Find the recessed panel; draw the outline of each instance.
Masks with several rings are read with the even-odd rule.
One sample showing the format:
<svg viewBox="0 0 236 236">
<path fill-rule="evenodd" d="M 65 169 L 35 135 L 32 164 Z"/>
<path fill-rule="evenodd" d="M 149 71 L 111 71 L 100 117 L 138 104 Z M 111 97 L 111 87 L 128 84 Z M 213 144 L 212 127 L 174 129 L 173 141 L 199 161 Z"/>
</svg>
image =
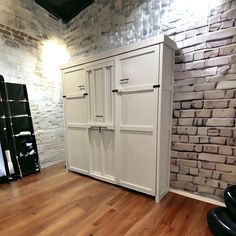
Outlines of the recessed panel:
<svg viewBox="0 0 236 236">
<path fill-rule="evenodd" d="M 121 59 L 121 78 L 119 78 L 119 82 L 120 86 L 124 87 L 135 86 L 146 84 L 156 84 L 157 82 L 157 64 L 152 62 L 157 61 L 156 51 L 149 51 L 144 53 L 140 54 L 132 55 L 127 54 L 127 57 Z"/>
<path fill-rule="evenodd" d="M 120 134 L 121 145 L 120 156 L 121 165 L 120 172 L 120 181 L 131 185 L 138 186 L 141 188 L 147 189 L 154 190 L 155 186 L 155 168 L 156 164 L 155 151 L 155 146 L 153 137 L 152 132 L 136 132 L 122 131 Z"/>
<path fill-rule="evenodd" d="M 65 91 L 64 91 L 66 95 L 72 95 L 80 93 L 84 93 L 86 89 L 85 76 L 85 74 L 84 69 L 78 69 L 78 70 L 67 72 L 65 73 L 64 84 L 65 87 Z"/>
<path fill-rule="evenodd" d="M 79 170 L 86 171 L 88 171 L 89 161 L 88 142 L 87 131 L 86 129 L 74 128 L 68 128 L 67 131 L 67 147 L 68 155 L 69 167 L 75 168 Z"/>
<path fill-rule="evenodd" d="M 81 97 L 79 98 L 71 99 L 67 99 L 65 102 L 66 108 L 66 112 L 67 116 L 66 117 L 67 123 L 78 123 L 82 124 L 83 123 L 87 123 L 88 120 L 87 115 L 87 105 L 85 97 Z"/>
<path fill-rule="evenodd" d="M 125 93 L 121 95 L 121 125 L 153 125 L 154 120 L 156 116 L 155 112 L 156 110 L 154 106 L 155 102 L 155 93 L 152 92 L 154 91 L 148 91 L 146 92 L 137 92 Z"/>
</svg>

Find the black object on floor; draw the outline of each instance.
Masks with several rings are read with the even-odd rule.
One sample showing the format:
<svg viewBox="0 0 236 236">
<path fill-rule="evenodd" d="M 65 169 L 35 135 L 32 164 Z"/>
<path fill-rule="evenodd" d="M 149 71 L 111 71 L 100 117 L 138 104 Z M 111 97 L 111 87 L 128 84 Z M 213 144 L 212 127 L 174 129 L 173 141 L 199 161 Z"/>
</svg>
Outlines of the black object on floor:
<svg viewBox="0 0 236 236">
<path fill-rule="evenodd" d="M 225 203 L 228 209 L 231 213 L 236 219 L 236 185 L 234 185 L 229 187 L 225 190 L 224 195 Z"/>
<path fill-rule="evenodd" d="M 236 236 L 236 225 L 235 221 L 232 216 L 230 212 L 227 208 L 221 207 L 217 208 L 216 208 L 209 210 L 207 218 L 209 227 L 214 234 L 216 236 Z"/>
</svg>

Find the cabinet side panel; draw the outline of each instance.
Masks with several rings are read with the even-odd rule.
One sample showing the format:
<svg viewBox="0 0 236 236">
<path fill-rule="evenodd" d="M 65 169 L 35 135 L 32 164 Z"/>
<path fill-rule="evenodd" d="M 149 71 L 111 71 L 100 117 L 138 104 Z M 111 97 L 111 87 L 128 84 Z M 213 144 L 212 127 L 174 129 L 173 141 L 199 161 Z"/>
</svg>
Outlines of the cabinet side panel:
<svg viewBox="0 0 236 236">
<path fill-rule="evenodd" d="M 174 50 L 165 45 L 161 45 L 161 49 L 160 72 L 160 87 L 159 100 L 158 123 L 158 128 L 157 151 L 157 182 L 159 183 L 157 189 L 157 200 L 161 198 L 168 192 L 169 186 L 170 158 L 171 140 L 172 104 L 173 79 L 173 62 L 174 54 Z"/>
</svg>

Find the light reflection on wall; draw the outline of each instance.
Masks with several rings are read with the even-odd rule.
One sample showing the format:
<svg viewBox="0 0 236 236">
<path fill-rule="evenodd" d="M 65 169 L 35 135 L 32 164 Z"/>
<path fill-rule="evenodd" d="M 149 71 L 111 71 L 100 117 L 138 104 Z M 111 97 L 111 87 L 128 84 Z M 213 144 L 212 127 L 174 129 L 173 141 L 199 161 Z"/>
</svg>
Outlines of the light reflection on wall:
<svg viewBox="0 0 236 236">
<path fill-rule="evenodd" d="M 46 78 L 51 81 L 55 83 L 61 83 L 60 65 L 65 63 L 68 62 L 70 57 L 66 49 L 66 48 L 65 44 L 57 40 L 46 40 L 43 42 L 42 49 L 42 57 L 43 71 Z"/>
</svg>

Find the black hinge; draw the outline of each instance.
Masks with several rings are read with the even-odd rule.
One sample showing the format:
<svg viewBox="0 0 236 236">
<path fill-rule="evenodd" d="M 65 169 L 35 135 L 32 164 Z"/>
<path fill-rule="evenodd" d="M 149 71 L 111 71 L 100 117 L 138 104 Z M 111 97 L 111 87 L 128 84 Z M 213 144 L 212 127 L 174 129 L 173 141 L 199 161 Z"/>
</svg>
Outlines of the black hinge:
<svg viewBox="0 0 236 236">
<path fill-rule="evenodd" d="M 85 96 L 89 94 L 87 93 L 82 94 Z"/>
<path fill-rule="evenodd" d="M 114 89 L 114 90 L 111 91 L 113 92 L 118 92 L 118 89 Z"/>
<path fill-rule="evenodd" d="M 160 88 L 160 87 L 159 83 L 158 85 L 153 85 L 153 88 Z"/>
</svg>

